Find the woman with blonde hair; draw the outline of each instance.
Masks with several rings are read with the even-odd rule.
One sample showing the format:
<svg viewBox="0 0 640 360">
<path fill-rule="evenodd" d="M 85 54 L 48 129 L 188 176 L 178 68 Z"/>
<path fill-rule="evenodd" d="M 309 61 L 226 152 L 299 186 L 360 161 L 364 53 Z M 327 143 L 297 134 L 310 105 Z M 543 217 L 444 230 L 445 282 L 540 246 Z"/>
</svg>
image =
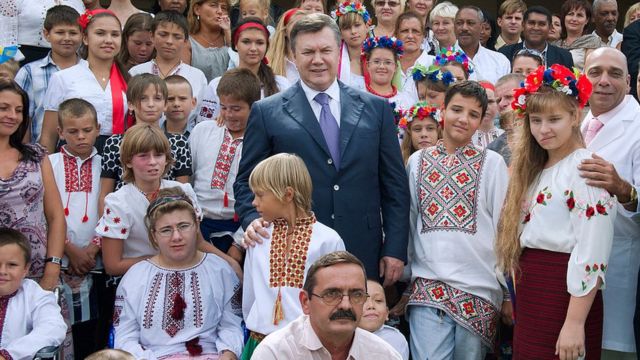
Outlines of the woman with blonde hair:
<svg viewBox="0 0 640 360">
<path fill-rule="evenodd" d="M 629 8 L 625 14 L 624 23 L 624 28 L 625 28 L 629 25 L 635 21 L 640 19 L 640 2 L 637 2 L 629 7 Z"/>
<path fill-rule="evenodd" d="M 514 336 L 514 359 L 576 359 L 586 355 L 586 359 L 600 359 L 603 312 L 601 289 L 605 283 L 605 275 L 613 237 L 613 224 L 616 213 L 615 198 L 605 190 L 588 185 L 577 169 L 582 160 L 592 158 L 592 153 L 584 148 L 584 141 L 580 131 L 581 111 L 591 94 L 592 86 L 586 76 L 559 65 L 554 65 L 548 69 L 541 67 L 527 77 L 523 86 L 516 90 L 512 108 L 524 117 L 512 162 L 512 175 L 499 224 L 496 248 L 498 265 L 505 273 L 514 273 L 516 304 Z M 586 140 L 593 136 L 593 131 L 586 131 Z"/>
<path fill-rule="evenodd" d="M 276 30 L 270 41 L 271 45 L 267 51 L 267 58 L 272 69 L 275 75 L 283 76 L 292 84 L 298 81 L 299 75 L 296 65 L 293 61 L 293 52 L 290 46 L 289 35 L 296 21 L 307 13 L 299 8 L 292 8 L 284 13 L 280 18 L 276 27 Z"/>
<path fill-rule="evenodd" d="M 229 47 L 231 43 L 230 21 L 229 14 L 231 5 L 229 0 L 193 0 L 189 7 L 187 19 L 189 27 L 189 42 L 183 51 L 182 61 L 203 71 L 208 82 L 221 75 L 227 70 L 230 60 Z"/>
<path fill-rule="evenodd" d="M 433 32 L 433 40 L 436 48 L 434 53 L 439 54 L 441 49 L 445 49 L 452 48 L 456 42 L 456 37 L 454 29 L 454 22 L 455 16 L 458 10 L 457 6 L 448 1 L 443 2 L 438 4 L 433 8 L 429 14 L 429 23 L 430 27 Z"/>
</svg>

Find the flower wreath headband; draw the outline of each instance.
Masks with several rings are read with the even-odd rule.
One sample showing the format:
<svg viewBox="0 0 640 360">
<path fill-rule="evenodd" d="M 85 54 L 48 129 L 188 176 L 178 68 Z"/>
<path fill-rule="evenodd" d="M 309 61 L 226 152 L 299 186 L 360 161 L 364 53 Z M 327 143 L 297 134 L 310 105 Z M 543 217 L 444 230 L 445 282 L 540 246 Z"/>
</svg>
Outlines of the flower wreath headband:
<svg viewBox="0 0 640 360">
<path fill-rule="evenodd" d="M 542 66 L 527 76 L 521 87 L 514 90 L 514 99 L 511 104 L 512 109 L 519 115 L 523 115 L 526 110 L 526 100 L 529 95 L 537 92 L 541 86 L 545 85 L 568 96 L 575 98 L 578 103 L 580 109 L 584 108 L 592 92 L 592 84 L 587 77 L 574 67 L 573 71 L 561 65 L 555 64 L 546 69 Z"/>
<path fill-rule="evenodd" d="M 83 30 L 87 30 L 86 29 L 88 25 L 92 20 L 95 15 L 102 13 L 106 13 L 111 15 L 117 18 L 115 14 L 111 11 L 107 9 L 103 9 L 89 10 L 87 9 L 78 19 L 77 21 Z"/>
<path fill-rule="evenodd" d="M 413 67 L 412 72 L 412 77 L 414 81 L 421 81 L 427 78 L 434 82 L 441 82 L 447 87 L 451 84 L 456 82 L 456 80 L 452 73 L 448 71 L 440 69 L 437 65 L 432 65 L 428 68 L 421 64 L 418 64 Z"/>
<path fill-rule="evenodd" d="M 427 103 L 423 101 L 417 103 L 404 113 L 402 118 L 399 119 L 398 126 L 401 129 L 406 130 L 409 126 L 414 120 L 423 120 L 429 118 L 434 119 L 441 127 L 440 117 L 441 119 L 440 113 L 441 113 L 440 109 Z"/>
<path fill-rule="evenodd" d="M 395 52 L 398 57 L 400 57 L 404 54 L 403 42 L 394 37 L 389 37 L 385 36 L 377 37 L 368 37 L 363 43 L 362 48 L 362 53 L 370 53 L 373 49 L 378 48 L 384 48 L 389 49 Z"/>
<path fill-rule="evenodd" d="M 469 74 L 473 73 L 473 68 L 470 66 L 468 56 L 463 52 L 459 50 L 455 50 L 450 47 L 445 49 L 442 49 L 440 54 L 436 55 L 434 60 L 433 65 L 440 67 L 444 66 L 451 62 L 455 62 L 460 63 L 464 67 L 465 71 Z"/>
<path fill-rule="evenodd" d="M 355 13 L 361 16 L 364 22 L 367 26 L 371 26 L 371 19 L 370 15 L 365 6 L 361 3 L 357 1 L 355 2 L 345 1 L 336 6 L 336 7 L 331 13 L 332 18 L 337 21 L 340 17 L 349 13 Z"/>
</svg>

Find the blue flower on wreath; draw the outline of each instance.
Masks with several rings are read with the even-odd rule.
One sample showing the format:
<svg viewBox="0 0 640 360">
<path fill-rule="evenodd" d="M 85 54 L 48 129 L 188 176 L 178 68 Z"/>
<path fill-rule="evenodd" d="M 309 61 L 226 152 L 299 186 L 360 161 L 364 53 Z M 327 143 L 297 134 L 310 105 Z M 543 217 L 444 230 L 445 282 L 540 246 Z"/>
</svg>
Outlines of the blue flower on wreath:
<svg viewBox="0 0 640 360">
<path fill-rule="evenodd" d="M 363 43 L 362 47 L 363 53 L 370 53 L 373 49 L 378 48 L 384 48 L 389 49 L 395 52 L 398 57 L 402 56 L 404 52 L 403 43 L 402 41 L 394 37 L 380 36 L 382 37 L 370 37 L 366 39 Z"/>
</svg>

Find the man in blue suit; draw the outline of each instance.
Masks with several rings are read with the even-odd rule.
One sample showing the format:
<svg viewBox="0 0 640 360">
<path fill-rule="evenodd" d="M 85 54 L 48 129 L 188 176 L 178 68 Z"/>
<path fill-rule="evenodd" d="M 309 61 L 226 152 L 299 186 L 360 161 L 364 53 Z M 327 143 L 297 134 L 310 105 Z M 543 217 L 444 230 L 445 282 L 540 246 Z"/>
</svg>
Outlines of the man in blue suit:
<svg viewBox="0 0 640 360">
<path fill-rule="evenodd" d="M 386 100 L 348 87 L 336 79 L 339 56 L 340 32 L 334 21 L 325 14 L 311 14 L 296 22 L 289 37 L 301 80 L 285 91 L 255 103 L 252 107 L 244 139 L 242 158 L 234 187 L 236 211 L 245 229 L 245 247 L 260 239 L 255 232 L 265 235 L 264 223 L 252 205 L 253 195 L 248 185 L 249 175 L 257 163 L 272 155 L 284 152 L 297 154 L 305 161 L 313 181 L 313 209 L 318 221 L 336 230 L 343 239 L 347 248 L 365 264 L 368 278 L 384 277 L 385 286 L 394 283 L 401 276 L 406 259 L 408 238 L 409 198 L 408 182 L 402 161 L 391 108 Z"/>
</svg>

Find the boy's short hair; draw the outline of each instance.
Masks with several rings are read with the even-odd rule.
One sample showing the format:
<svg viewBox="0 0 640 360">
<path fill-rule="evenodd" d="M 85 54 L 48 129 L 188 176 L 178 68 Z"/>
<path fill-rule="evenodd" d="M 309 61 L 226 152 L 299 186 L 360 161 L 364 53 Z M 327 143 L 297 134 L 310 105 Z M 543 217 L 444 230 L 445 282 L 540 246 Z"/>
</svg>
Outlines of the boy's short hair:
<svg viewBox="0 0 640 360">
<path fill-rule="evenodd" d="M 159 127 L 146 124 L 137 124 L 127 130 L 123 138 L 120 148 L 120 159 L 123 172 L 122 178 L 125 183 L 132 183 L 135 179 L 133 170 L 125 165 L 132 161 L 134 155 L 151 151 L 154 151 L 159 154 L 165 154 L 167 162 L 163 174 L 165 176 L 173 164 L 174 160 L 172 155 L 169 141 L 163 132 Z"/>
<path fill-rule="evenodd" d="M 504 84 L 512 81 L 516 81 L 519 84 L 525 80 L 525 76 L 521 74 L 517 73 L 509 73 L 499 78 L 495 85 L 496 88 L 503 85 Z"/>
<path fill-rule="evenodd" d="M 446 92 L 449 86 L 444 83 L 445 82 L 439 81 L 435 81 L 429 78 L 430 77 L 426 77 L 421 81 L 427 90 L 429 90 L 444 93 Z"/>
<path fill-rule="evenodd" d="M 151 32 L 154 33 L 159 25 L 167 23 L 174 24 L 178 26 L 184 32 L 185 39 L 189 39 L 189 28 L 186 17 L 182 14 L 176 11 L 172 10 L 165 10 L 157 13 L 154 18 L 151 25 Z"/>
<path fill-rule="evenodd" d="M 479 102 L 481 106 L 482 110 L 482 118 L 485 114 L 488 106 L 488 100 L 486 92 L 484 88 L 476 81 L 465 80 L 467 81 L 457 82 L 450 86 L 445 95 L 444 103 L 445 109 L 456 94 L 458 94 L 467 98 L 473 98 Z"/>
<path fill-rule="evenodd" d="M 252 191 L 262 190 L 272 192 L 278 200 L 283 201 L 287 187 L 291 187 L 294 191 L 293 202 L 296 207 L 307 212 L 311 211 L 312 199 L 312 180 L 304 161 L 298 156 L 294 154 L 282 153 L 272 156 L 258 163 L 251 173 L 249 180 L 249 184 Z"/>
<path fill-rule="evenodd" d="M 545 7 L 536 5 L 536 6 L 529 7 L 524 13 L 523 16 L 523 20 L 526 22 L 528 19 L 530 14 L 534 14 L 532 13 L 544 15 L 547 19 L 547 23 L 549 26 L 552 22 L 552 16 L 550 11 L 546 8 Z"/>
<path fill-rule="evenodd" d="M 354 255 L 346 251 L 336 251 L 324 255 L 313 263 L 309 269 L 302 289 L 310 295 L 314 290 L 316 283 L 315 274 L 321 269 L 333 266 L 339 264 L 351 264 L 360 266 L 363 272 L 363 278 L 365 281 L 365 289 L 367 278 L 366 271 L 363 263 Z"/>
<path fill-rule="evenodd" d="M 19 62 L 14 59 L 10 59 L 3 63 L 0 63 L 0 70 L 4 69 L 5 70 L 9 72 L 13 75 L 12 81 L 15 77 L 20 67 Z"/>
<path fill-rule="evenodd" d="M 72 98 L 64 101 L 60 104 L 58 111 L 58 126 L 62 129 L 64 128 L 63 123 L 65 119 L 72 118 L 76 118 L 81 117 L 87 114 L 90 114 L 96 126 L 98 125 L 97 117 L 97 113 L 93 105 L 87 101 L 83 99 L 77 98 Z"/>
<path fill-rule="evenodd" d="M 85 358 L 85 360 L 135 360 L 134 356 L 128 352 L 122 350 L 116 349 L 105 349 L 94 353 Z"/>
<path fill-rule="evenodd" d="M 54 26 L 61 25 L 73 25 L 78 26 L 79 31 L 81 29 L 78 23 L 78 19 L 80 15 L 74 8 L 66 5 L 57 5 L 48 9 L 45 17 L 43 26 L 47 31 L 51 31 Z"/>
<path fill-rule="evenodd" d="M 164 79 L 164 81 L 168 88 L 168 85 L 173 85 L 184 84 L 188 85 L 189 88 L 192 92 L 192 88 L 191 85 L 188 80 L 184 77 L 180 75 L 175 74 L 169 76 Z"/>
<path fill-rule="evenodd" d="M 527 6 L 525 2 L 521 0 L 505 0 L 500 6 L 498 10 L 498 16 L 499 18 L 505 15 L 514 14 L 512 13 L 520 12 L 524 13 L 527 9 Z"/>
<path fill-rule="evenodd" d="M 254 102 L 260 100 L 261 94 L 260 81 L 254 73 L 248 69 L 244 68 L 234 68 L 234 69 L 227 71 L 221 78 L 217 88 L 217 93 L 218 97 L 225 96 L 229 96 L 237 100 L 244 101 L 250 106 L 252 106 Z"/>
<path fill-rule="evenodd" d="M 126 96 L 128 103 L 137 104 L 141 101 L 144 91 L 151 85 L 155 86 L 156 91 L 162 94 L 164 99 L 166 100 L 168 95 L 168 90 L 165 81 L 159 77 L 159 76 L 147 73 L 144 73 L 133 76 L 128 82 Z"/>
<path fill-rule="evenodd" d="M 29 263 L 31 259 L 31 248 L 27 237 L 18 230 L 6 227 L 0 227 L 0 247 L 13 244 L 17 245 L 23 253 L 23 257 L 25 261 L 25 265 Z"/>
</svg>

